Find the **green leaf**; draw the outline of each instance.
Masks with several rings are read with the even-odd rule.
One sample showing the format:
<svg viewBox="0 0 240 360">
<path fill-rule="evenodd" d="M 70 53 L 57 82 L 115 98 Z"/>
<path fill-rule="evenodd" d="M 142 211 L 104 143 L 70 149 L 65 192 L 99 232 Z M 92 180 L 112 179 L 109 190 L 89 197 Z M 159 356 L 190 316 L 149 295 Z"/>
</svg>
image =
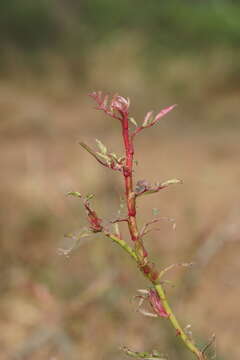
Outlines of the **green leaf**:
<svg viewBox="0 0 240 360">
<path fill-rule="evenodd" d="M 114 153 L 110 153 L 109 155 L 115 160 L 117 161 L 118 159 L 117 155 Z"/>
<path fill-rule="evenodd" d="M 120 237 L 120 231 L 118 223 L 115 223 L 114 226 L 115 231 L 116 235 Z"/>
<path fill-rule="evenodd" d="M 158 208 L 153 208 L 152 211 L 153 216 L 158 216 L 160 211 L 159 210 Z"/>
<path fill-rule="evenodd" d="M 177 179 L 171 179 L 169 180 L 168 180 L 160 184 L 160 185 L 164 187 L 169 185 L 182 183 L 184 181 Z"/>
<path fill-rule="evenodd" d="M 91 149 L 88 145 L 82 142 L 79 142 L 80 145 L 88 152 L 93 156 L 96 157 L 95 152 L 95 151 Z"/>
<path fill-rule="evenodd" d="M 133 351 L 128 348 L 124 346 L 123 348 L 122 346 L 122 351 L 124 351 L 128 356 L 139 359 L 154 360 L 166 360 L 167 358 L 163 355 L 158 352 L 159 351 L 154 350 L 154 351 L 150 353 L 146 352 L 141 352 Z"/>
<path fill-rule="evenodd" d="M 145 117 L 143 122 L 142 127 L 144 127 L 148 126 L 151 121 L 152 121 L 152 117 L 153 111 L 151 111 L 147 113 Z"/>
<path fill-rule="evenodd" d="M 68 192 L 67 194 L 68 196 L 72 196 L 80 198 L 83 196 L 78 192 Z"/>
<path fill-rule="evenodd" d="M 96 154 L 103 159 L 108 162 L 111 160 L 109 156 L 104 154 L 100 152 L 97 152 Z"/>
<path fill-rule="evenodd" d="M 87 202 L 88 201 L 92 199 L 95 195 L 93 194 L 88 194 L 86 197 Z"/>
<path fill-rule="evenodd" d="M 101 153 L 105 155 L 107 154 L 107 148 L 100 140 L 96 139 L 97 145 Z"/>
<path fill-rule="evenodd" d="M 138 125 L 136 121 L 133 117 L 130 117 L 129 119 L 131 123 L 137 127 L 138 127 Z"/>
</svg>

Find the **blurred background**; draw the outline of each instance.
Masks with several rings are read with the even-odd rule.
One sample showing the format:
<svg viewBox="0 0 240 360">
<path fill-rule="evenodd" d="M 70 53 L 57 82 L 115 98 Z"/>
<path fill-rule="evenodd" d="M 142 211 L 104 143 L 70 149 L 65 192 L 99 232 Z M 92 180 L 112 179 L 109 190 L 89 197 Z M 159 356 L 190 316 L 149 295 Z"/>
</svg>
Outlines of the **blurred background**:
<svg viewBox="0 0 240 360">
<path fill-rule="evenodd" d="M 190 325 L 193 336 L 200 346 L 204 346 L 215 332 L 217 340 L 217 360 L 239 359 L 240 234 L 240 166 L 239 116 L 240 108 L 240 2 L 236 0 L 173 0 L 169 1 L 51 0 L 0 0 L 0 137 L 1 141 L 0 274 L 0 359 L 6 360 L 125 359 L 118 347 L 125 345 L 136 351 L 158 350 L 173 360 L 192 359 L 165 320 L 145 318 L 135 311 L 136 304 L 131 300 L 137 290 L 148 286 L 126 254 L 109 241 L 98 235 L 83 241 L 67 256 L 59 255 L 74 245 L 71 239 L 64 239 L 64 233 L 79 232 L 86 224 L 85 214 L 78 199 L 66 197 L 68 191 L 97 194 L 92 203 L 104 219 L 113 219 L 117 214 L 122 193 L 122 180 L 117 174 L 99 166 L 77 143 L 82 140 L 93 146 L 96 137 L 114 151 L 121 154 L 122 148 L 118 124 L 93 109 L 93 104 L 86 94 L 93 90 L 101 90 L 131 97 L 131 115 L 140 122 L 148 110 L 157 110 L 175 103 L 179 106 L 155 128 L 147 130 L 136 139 L 136 178 L 153 181 L 181 178 L 185 183 L 139 200 L 139 221 L 141 225 L 152 218 L 152 209 L 159 209 L 159 216 L 174 218 L 177 225 L 174 231 L 169 221 L 161 221 L 159 232 L 152 232 L 146 241 L 156 263 L 162 268 L 177 262 L 196 262 L 191 269 L 176 269 L 166 276 L 172 282 L 166 289 L 177 314 L 184 326 Z"/>
</svg>

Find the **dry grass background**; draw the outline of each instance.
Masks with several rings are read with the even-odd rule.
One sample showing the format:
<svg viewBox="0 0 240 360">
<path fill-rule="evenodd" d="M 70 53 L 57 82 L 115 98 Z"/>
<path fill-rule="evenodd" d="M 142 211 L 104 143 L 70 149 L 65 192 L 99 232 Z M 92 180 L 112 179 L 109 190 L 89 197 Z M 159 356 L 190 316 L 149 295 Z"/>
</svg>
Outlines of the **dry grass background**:
<svg viewBox="0 0 240 360">
<path fill-rule="evenodd" d="M 81 228 L 85 223 L 84 212 L 76 199 L 69 199 L 64 195 L 70 190 L 97 194 L 93 204 L 104 217 L 111 218 L 117 213 L 122 183 L 118 176 L 99 166 L 77 144 L 80 139 L 90 143 L 97 137 L 114 150 L 121 151 L 118 124 L 96 112 L 86 94 L 91 89 L 117 91 L 131 98 L 136 119 L 140 119 L 151 108 L 158 109 L 176 102 L 180 105 L 161 125 L 139 136 L 136 143 L 136 157 L 139 161 L 136 171 L 136 178 L 147 178 L 152 181 L 178 177 L 184 179 L 184 184 L 164 191 L 155 196 L 143 198 L 139 203 L 140 222 L 150 218 L 152 208 L 159 208 L 161 215 L 175 218 L 178 225 L 175 232 L 167 222 L 161 222 L 161 231 L 154 233 L 146 240 L 158 265 L 164 267 L 174 262 L 197 261 L 192 269 L 174 271 L 169 275 L 176 287 L 167 290 L 184 325 L 191 324 L 196 340 L 203 344 L 216 332 L 218 359 L 239 359 L 240 353 L 238 342 L 240 327 L 239 298 L 240 294 L 239 277 L 240 224 L 239 191 L 240 176 L 239 107 L 240 85 L 233 81 L 234 75 L 230 54 L 212 54 L 206 59 L 175 59 L 159 63 L 147 77 L 135 65 L 136 51 L 125 41 L 112 47 L 111 60 L 107 61 L 101 47 L 90 60 L 87 89 L 69 74 L 62 59 L 50 59 L 48 73 L 35 79 L 25 68 L 0 82 L 1 193 L 0 222 L 1 246 L 0 359 L 69 359 L 121 359 L 125 356 L 117 349 L 123 344 L 137 350 L 149 350 L 156 348 L 169 355 L 169 359 L 190 359 L 191 355 L 184 352 L 164 320 L 158 321 L 135 313 L 131 298 L 139 288 L 148 286 L 125 255 L 107 240 L 98 236 L 83 244 L 68 258 L 58 255 L 58 249 L 62 246 L 63 234 Z M 125 65 L 119 55 L 129 53 Z"/>
</svg>

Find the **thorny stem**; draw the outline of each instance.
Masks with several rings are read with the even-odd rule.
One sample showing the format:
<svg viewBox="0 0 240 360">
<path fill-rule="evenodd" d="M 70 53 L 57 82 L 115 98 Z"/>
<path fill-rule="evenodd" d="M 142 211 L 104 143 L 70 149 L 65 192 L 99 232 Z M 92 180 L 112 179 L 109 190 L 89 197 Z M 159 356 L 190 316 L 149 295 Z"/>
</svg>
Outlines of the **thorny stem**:
<svg viewBox="0 0 240 360">
<path fill-rule="evenodd" d="M 136 215 L 136 199 L 137 195 L 133 189 L 133 170 L 134 148 L 133 140 L 135 135 L 143 129 L 143 127 L 138 128 L 131 135 L 129 132 L 129 115 L 128 110 L 129 104 L 129 100 L 115 95 L 109 106 L 107 102 L 108 97 L 102 98 L 101 92 L 93 93 L 91 95 L 98 104 L 98 109 L 105 111 L 105 113 L 114 118 L 120 120 L 122 128 L 122 134 L 125 151 L 125 163 L 122 169 L 125 185 L 125 191 L 128 214 L 124 221 L 127 221 L 130 235 L 134 244 L 134 248 L 128 245 L 125 240 L 121 239 L 120 235 L 112 233 L 101 225 L 101 219 L 98 219 L 97 214 L 93 212 L 94 216 L 89 220 L 94 232 L 102 232 L 109 238 L 120 246 L 125 251 L 126 251 L 137 264 L 140 270 L 147 279 L 151 282 L 161 301 L 163 307 L 168 315 L 167 318 L 175 329 L 177 337 L 178 335 L 185 345 L 195 356 L 199 360 L 207 360 L 203 349 L 203 352 L 195 345 L 193 341 L 182 328 L 173 312 L 172 308 L 169 304 L 165 291 L 160 281 L 160 276 L 162 272 L 156 271 L 153 264 L 149 261 L 147 252 L 138 229 Z M 153 124 L 165 113 L 160 112 Z M 174 106 L 163 111 L 167 112 L 171 110 Z"/>
</svg>

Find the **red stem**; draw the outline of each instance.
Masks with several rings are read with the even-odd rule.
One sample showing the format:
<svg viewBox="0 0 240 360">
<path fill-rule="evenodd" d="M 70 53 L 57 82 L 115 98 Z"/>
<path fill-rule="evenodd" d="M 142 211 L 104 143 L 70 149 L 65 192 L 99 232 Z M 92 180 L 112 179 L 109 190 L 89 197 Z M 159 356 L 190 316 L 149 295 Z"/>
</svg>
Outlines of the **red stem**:
<svg viewBox="0 0 240 360">
<path fill-rule="evenodd" d="M 133 241 L 137 241 L 139 236 L 137 227 L 136 218 L 136 212 L 135 195 L 133 191 L 133 178 L 132 174 L 133 170 L 133 161 L 134 151 L 133 144 L 130 138 L 129 133 L 129 127 L 128 116 L 123 116 L 122 121 L 122 131 L 125 149 L 126 159 L 125 165 L 123 169 L 123 173 L 125 181 L 125 190 L 127 202 L 128 212 L 128 222 L 130 234 Z"/>
<path fill-rule="evenodd" d="M 126 159 L 125 164 L 123 168 L 123 172 L 125 183 L 125 191 L 127 203 L 128 213 L 128 226 L 132 241 L 135 243 L 135 249 L 139 259 L 141 267 L 147 263 L 147 252 L 145 248 L 139 235 L 136 218 L 136 196 L 133 190 L 133 164 L 134 150 L 132 138 L 129 134 L 129 119 L 127 114 L 123 114 L 121 121 L 122 127 L 122 132 L 124 143 Z"/>
</svg>

